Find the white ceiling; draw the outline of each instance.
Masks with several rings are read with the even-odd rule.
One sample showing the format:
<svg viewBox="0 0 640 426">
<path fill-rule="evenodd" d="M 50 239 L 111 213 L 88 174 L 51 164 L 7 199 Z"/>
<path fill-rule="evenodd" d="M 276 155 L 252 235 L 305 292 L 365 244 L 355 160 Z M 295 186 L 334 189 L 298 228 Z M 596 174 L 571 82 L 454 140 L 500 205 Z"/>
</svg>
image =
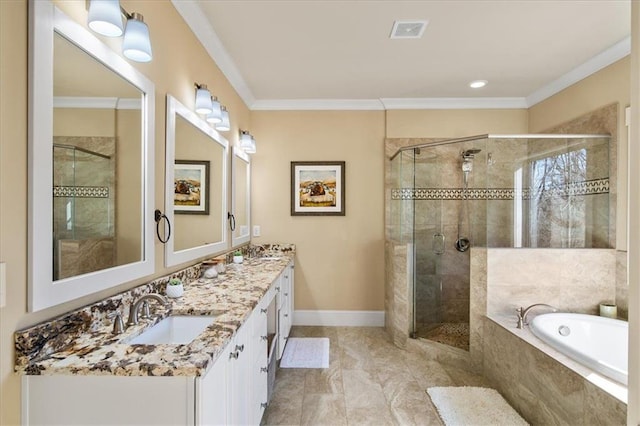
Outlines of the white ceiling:
<svg viewBox="0 0 640 426">
<path fill-rule="evenodd" d="M 391 1 L 211 0 L 173 0 L 174 4 L 250 108 L 258 109 L 277 109 L 288 105 L 329 107 L 338 101 L 357 109 L 375 109 L 376 105 L 395 106 L 465 104 L 522 107 L 534 104 L 591 73 L 629 54 L 630 2 L 626 0 L 550 1 L 540 0 L 528 1 L 506 0 Z M 429 20 L 421 40 L 389 39 L 394 20 Z M 490 81 L 485 88 L 473 90 L 467 84 L 476 78 Z"/>
</svg>

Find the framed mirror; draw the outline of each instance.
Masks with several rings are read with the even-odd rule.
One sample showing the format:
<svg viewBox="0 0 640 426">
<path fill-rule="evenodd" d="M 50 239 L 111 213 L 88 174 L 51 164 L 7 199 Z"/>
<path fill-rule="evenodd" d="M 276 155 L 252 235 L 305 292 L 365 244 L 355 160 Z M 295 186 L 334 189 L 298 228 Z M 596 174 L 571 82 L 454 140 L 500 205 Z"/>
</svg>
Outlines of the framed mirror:
<svg viewBox="0 0 640 426">
<path fill-rule="evenodd" d="M 173 234 L 165 246 L 165 262 L 167 267 L 221 252 L 228 248 L 228 233 L 226 228 L 228 155 L 229 143 L 204 120 L 173 97 L 168 95 L 167 101 L 165 213 L 172 225 Z"/>
<path fill-rule="evenodd" d="M 29 311 L 38 311 L 151 274 L 154 270 L 153 231 L 154 163 L 152 146 L 154 125 L 154 84 L 81 25 L 69 18 L 49 1 L 39 0 L 30 2 L 29 118 Z"/>
<path fill-rule="evenodd" d="M 232 243 L 234 247 L 250 241 L 250 189 L 251 165 L 250 156 L 240 149 L 234 148 L 232 160 L 232 212 L 234 219 L 235 227 L 232 233 Z"/>
</svg>

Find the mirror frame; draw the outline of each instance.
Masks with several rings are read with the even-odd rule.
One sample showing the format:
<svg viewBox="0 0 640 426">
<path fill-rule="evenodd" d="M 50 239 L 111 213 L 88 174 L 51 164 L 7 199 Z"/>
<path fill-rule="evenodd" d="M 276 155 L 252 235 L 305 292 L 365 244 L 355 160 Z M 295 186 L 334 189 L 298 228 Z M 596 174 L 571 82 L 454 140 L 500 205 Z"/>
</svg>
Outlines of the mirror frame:
<svg viewBox="0 0 640 426">
<path fill-rule="evenodd" d="M 153 274 L 155 267 L 153 221 L 154 187 L 154 153 L 152 143 L 154 139 L 155 88 L 152 82 L 83 26 L 66 15 L 48 0 L 31 0 L 29 6 L 29 78 L 28 195 L 28 232 L 29 286 L 28 309 L 31 313 L 66 302 L 146 276 Z M 141 165 L 142 222 L 140 239 L 142 248 L 140 261 L 54 281 L 52 276 L 53 256 L 51 241 L 53 233 L 52 215 L 53 157 L 53 43 L 54 31 L 61 35 L 134 86 L 142 92 Z"/>
<path fill-rule="evenodd" d="M 174 244 L 175 239 L 173 234 L 165 245 L 165 266 L 169 267 L 221 252 L 228 248 L 228 234 L 226 224 L 227 201 L 228 173 L 227 168 L 229 153 L 229 142 L 209 125 L 206 121 L 185 106 L 171 95 L 167 95 L 166 102 L 167 106 L 166 123 L 165 174 L 165 214 L 170 222 L 174 225 L 174 179 L 176 114 L 180 116 L 211 138 L 213 143 L 218 143 L 223 149 L 222 191 L 220 200 L 210 198 L 209 203 L 222 202 L 222 214 L 219 222 L 222 232 L 222 240 L 218 242 L 175 251 Z"/>
<path fill-rule="evenodd" d="M 240 160 L 247 164 L 246 179 L 247 184 L 246 195 L 246 209 L 247 225 L 248 231 L 246 235 L 241 235 L 237 237 L 232 237 L 232 243 L 234 247 L 251 241 L 251 160 L 250 156 L 241 149 L 234 147 L 233 149 L 232 164 L 232 208 L 231 212 L 235 215 L 236 211 L 236 197 L 237 193 L 236 189 L 235 174 L 237 168 L 237 164 Z"/>
</svg>

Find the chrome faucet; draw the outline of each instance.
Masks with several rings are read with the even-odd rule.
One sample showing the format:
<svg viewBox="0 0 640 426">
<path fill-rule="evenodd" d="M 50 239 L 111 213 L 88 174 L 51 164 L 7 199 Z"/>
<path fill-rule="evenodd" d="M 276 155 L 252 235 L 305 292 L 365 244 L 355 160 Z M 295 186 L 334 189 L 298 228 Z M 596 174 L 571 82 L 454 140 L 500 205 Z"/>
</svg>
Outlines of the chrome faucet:
<svg viewBox="0 0 640 426">
<path fill-rule="evenodd" d="M 532 308 L 539 307 L 545 307 L 551 309 L 554 313 L 558 309 L 548 304 L 541 303 L 537 303 L 539 304 L 534 304 L 530 306 L 525 309 L 521 307 L 516 309 L 517 315 L 517 328 L 520 329 L 524 328 L 524 325 L 529 325 L 526 321 L 527 316 L 529 312 Z"/>
<path fill-rule="evenodd" d="M 166 298 L 159 294 L 155 293 L 150 293 L 140 297 L 136 302 L 132 303 L 129 312 L 129 317 L 127 323 L 128 326 L 137 325 L 138 323 L 138 312 L 143 303 L 151 299 L 156 301 L 166 307 L 168 307 L 170 303 Z"/>
</svg>

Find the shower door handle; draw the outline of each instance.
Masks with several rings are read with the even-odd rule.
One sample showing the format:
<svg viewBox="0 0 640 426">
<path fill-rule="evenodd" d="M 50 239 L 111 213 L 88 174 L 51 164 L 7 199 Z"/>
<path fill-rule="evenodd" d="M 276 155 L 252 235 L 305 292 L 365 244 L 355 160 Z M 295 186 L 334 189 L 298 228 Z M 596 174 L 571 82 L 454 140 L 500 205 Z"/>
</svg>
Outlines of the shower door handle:
<svg viewBox="0 0 640 426">
<path fill-rule="evenodd" d="M 445 238 L 444 234 L 438 233 L 437 233 L 433 235 L 432 245 L 432 249 L 433 253 L 437 255 L 441 255 L 444 254 L 445 250 Z"/>
</svg>

